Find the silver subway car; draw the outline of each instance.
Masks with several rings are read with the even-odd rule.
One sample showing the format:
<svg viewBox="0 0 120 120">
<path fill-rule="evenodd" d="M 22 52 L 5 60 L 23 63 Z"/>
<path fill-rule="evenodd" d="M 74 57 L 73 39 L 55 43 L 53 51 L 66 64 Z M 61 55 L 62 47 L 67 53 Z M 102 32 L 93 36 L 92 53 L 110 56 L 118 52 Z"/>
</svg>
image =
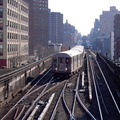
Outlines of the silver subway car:
<svg viewBox="0 0 120 120">
<path fill-rule="evenodd" d="M 71 74 L 76 72 L 82 67 L 83 63 L 84 51 L 84 47 L 79 45 L 77 46 L 76 46 L 69 50 L 68 51 L 60 52 L 54 55 L 53 60 L 53 62 L 52 69 L 55 76 L 63 77 L 67 77 Z"/>
</svg>

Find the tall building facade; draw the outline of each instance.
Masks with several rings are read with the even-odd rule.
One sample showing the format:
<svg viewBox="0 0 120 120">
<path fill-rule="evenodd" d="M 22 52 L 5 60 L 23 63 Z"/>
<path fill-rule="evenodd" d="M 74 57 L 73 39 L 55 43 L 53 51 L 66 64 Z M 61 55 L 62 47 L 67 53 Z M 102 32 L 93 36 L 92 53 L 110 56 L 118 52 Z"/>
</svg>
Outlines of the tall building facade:
<svg viewBox="0 0 120 120">
<path fill-rule="evenodd" d="M 69 24 L 67 20 L 66 19 L 66 23 L 64 25 L 64 33 L 63 46 L 68 46 L 69 47 L 73 46 L 74 41 L 75 39 L 74 40 L 75 34 L 75 27 L 73 25 Z"/>
<path fill-rule="evenodd" d="M 28 3 L 23 0 L 0 0 L 0 67 L 4 66 L 8 68 L 12 67 L 16 67 L 21 65 L 24 61 L 28 59 L 28 39 L 29 34 L 28 33 L 29 28 L 28 24 L 29 14 L 29 8 Z"/>
<path fill-rule="evenodd" d="M 117 10 L 116 7 L 112 6 L 110 7 L 110 11 L 103 11 L 101 16 L 100 14 L 100 34 L 103 35 L 101 34 L 110 35 L 111 32 L 114 31 L 114 17 L 115 15 L 120 13 L 120 11 Z"/>
<path fill-rule="evenodd" d="M 62 14 L 58 12 L 50 12 L 50 9 L 49 11 L 49 40 L 51 43 L 55 43 L 55 44 L 59 43 L 63 43 L 63 14 Z"/>
<path fill-rule="evenodd" d="M 116 61 L 120 61 L 120 14 L 116 14 L 114 18 L 114 60 Z"/>
<path fill-rule="evenodd" d="M 29 29 L 30 27 L 29 32 L 29 54 L 32 55 L 36 52 L 37 56 L 41 57 L 43 55 L 43 51 L 45 55 L 45 49 L 47 48 L 48 42 L 48 0 L 27 0 L 29 4 Z"/>
</svg>

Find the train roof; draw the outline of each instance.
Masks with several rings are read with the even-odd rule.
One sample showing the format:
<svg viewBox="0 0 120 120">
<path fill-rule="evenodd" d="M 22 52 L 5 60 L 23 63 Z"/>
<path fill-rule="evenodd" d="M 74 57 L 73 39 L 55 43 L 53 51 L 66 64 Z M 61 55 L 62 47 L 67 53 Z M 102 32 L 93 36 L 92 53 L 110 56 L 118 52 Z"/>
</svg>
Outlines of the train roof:
<svg viewBox="0 0 120 120">
<path fill-rule="evenodd" d="M 78 45 L 76 47 L 75 45 L 72 49 L 71 47 L 71 50 L 76 50 L 82 53 L 84 50 L 84 46 Z"/>
<path fill-rule="evenodd" d="M 66 57 L 72 57 L 76 55 L 80 54 L 80 52 L 75 50 L 70 50 L 66 51 L 60 52 L 55 55 L 56 56 L 63 57 L 61 56 Z"/>
</svg>

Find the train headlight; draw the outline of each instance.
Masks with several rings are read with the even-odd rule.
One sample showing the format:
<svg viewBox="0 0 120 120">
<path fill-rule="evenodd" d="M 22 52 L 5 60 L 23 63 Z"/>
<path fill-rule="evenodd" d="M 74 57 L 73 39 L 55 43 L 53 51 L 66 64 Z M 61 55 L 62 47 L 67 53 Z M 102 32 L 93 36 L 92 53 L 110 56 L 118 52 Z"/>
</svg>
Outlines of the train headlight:
<svg viewBox="0 0 120 120">
<path fill-rule="evenodd" d="M 55 68 L 56 71 L 59 69 Z"/>
<path fill-rule="evenodd" d="M 65 68 L 66 72 L 68 69 L 69 68 Z"/>
</svg>

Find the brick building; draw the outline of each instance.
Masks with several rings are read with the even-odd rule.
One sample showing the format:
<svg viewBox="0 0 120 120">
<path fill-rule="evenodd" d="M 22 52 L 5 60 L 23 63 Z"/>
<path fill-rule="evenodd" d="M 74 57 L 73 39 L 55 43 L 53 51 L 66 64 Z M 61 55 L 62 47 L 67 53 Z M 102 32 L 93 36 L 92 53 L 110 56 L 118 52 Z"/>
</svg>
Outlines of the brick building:
<svg viewBox="0 0 120 120">
<path fill-rule="evenodd" d="M 44 51 L 44 55 L 46 54 L 45 52 L 47 48 L 48 42 L 48 0 L 27 0 L 29 4 L 29 29 L 30 27 L 29 32 L 29 54 L 32 55 L 33 55 L 35 51 L 38 57 L 42 57 Z"/>
</svg>

